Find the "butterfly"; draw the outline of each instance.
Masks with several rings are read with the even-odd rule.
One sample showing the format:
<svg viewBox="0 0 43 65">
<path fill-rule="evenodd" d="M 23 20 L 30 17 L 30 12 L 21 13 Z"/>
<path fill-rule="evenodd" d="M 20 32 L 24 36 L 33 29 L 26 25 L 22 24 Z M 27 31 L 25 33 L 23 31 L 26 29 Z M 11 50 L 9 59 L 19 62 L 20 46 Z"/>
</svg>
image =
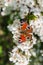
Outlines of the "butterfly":
<svg viewBox="0 0 43 65">
<path fill-rule="evenodd" d="M 21 32 L 19 40 L 20 43 L 24 42 L 28 39 L 32 40 L 30 39 L 32 39 L 32 34 L 31 34 L 33 30 L 31 26 L 26 22 L 22 22 L 21 25 L 20 29 L 21 31 Z"/>
</svg>

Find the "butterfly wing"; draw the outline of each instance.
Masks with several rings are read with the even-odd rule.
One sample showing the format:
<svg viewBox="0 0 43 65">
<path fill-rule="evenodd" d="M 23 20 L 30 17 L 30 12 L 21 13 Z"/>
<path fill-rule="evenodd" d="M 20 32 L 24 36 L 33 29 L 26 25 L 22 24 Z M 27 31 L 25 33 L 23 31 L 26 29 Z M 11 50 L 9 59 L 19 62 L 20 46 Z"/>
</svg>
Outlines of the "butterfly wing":
<svg viewBox="0 0 43 65">
<path fill-rule="evenodd" d="M 26 38 L 24 34 L 21 34 L 19 40 L 19 42 L 25 42 L 26 40 Z"/>
<path fill-rule="evenodd" d="M 25 30 L 28 24 L 25 22 L 24 22 L 21 27 L 21 30 Z"/>
</svg>

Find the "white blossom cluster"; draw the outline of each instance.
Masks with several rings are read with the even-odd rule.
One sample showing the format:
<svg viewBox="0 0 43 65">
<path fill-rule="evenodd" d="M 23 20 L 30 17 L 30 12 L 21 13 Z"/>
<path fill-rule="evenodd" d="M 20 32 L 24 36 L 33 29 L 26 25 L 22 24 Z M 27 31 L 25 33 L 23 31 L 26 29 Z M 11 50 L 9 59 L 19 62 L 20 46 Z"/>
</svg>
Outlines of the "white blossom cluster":
<svg viewBox="0 0 43 65">
<path fill-rule="evenodd" d="M 15 46 L 10 54 L 10 56 L 9 60 L 12 61 L 15 65 L 19 65 L 17 64 L 22 65 L 28 65 L 31 60 L 30 59 L 30 58 L 33 54 L 34 57 L 36 57 L 36 53 L 35 53 L 34 49 L 30 49 L 32 50 L 28 49 L 28 51 L 26 48 L 24 52 L 24 50 L 19 48 L 18 46 L 21 46 L 19 44 L 16 48 Z M 21 47 L 23 48 L 22 45 Z M 25 46 L 24 45 L 24 47 L 25 47 Z"/>
<path fill-rule="evenodd" d="M 37 0 L 39 5 L 39 6 L 43 8 L 43 0 Z"/>
<path fill-rule="evenodd" d="M 23 52 L 19 52 L 19 49 L 17 47 L 13 49 L 11 55 L 12 56 L 8 59 L 11 61 L 14 61 L 12 62 L 16 64 L 14 65 L 27 65 L 29 63 L 29 59 L 31 55 L 30 52 L 26 51 L 25 55 L 23 55 Z M 27 56 L 28 54 L 28 58 Z"/>
<path fill-rule="evenodd" d="M 4 15 L 8 14 L 12 11 L 10 10 L 19 10 L 20 11 L 19 14 L 21 18 L 25 18 L 23 17 L 26 16 L 29 12 L 29 8 L 27 7 L 33 7 L 34 5 L 34 0 L 30 1 L 32 0 L 27 1 L 29 0 L 6 0 L 4 2 L 4 6 L 6 7 L 3 8 L 3 12 L 0 14 Z"/>
<path fill-rule="evenodd" d="M 43 43 L 43 17 L 40 12 L 43 11 L 43 0 L 37 0 L 37 4 L 35 0 L 5 0 L 4 3 L 4 7 L 2 12 L 1 13 L 2 15 L 6 15 L 10 13 L 11 13 L 12 10 L 17 11 L 15 10 L 19 10 L 19 14 L 22 20 L 23 18 L 24 20 L 25 16 L 29 15 L 27 14 L 33 12 L 33 15 L 37 16 L 35 17 L 37 18 L 33 20 L 29 20 L 29 24 L 32 28 L 33 29 L 32 33 L 28 33 L 32 35 L 32 39 L 31 40 L 27 39 L 26 40 L 25 42 L 20 43 L 18 42 L 21 32 L 20 34 L 21 30 L 22 29 L 18 29 L 21 28 L 21 24 L 20 19 L 16 18 L 15 19 L 12 24 L 10 24 L 6 27 L 8 28 L 11 33 L 12 31 L 13 37 L 13 43 L 14 41 L 17 46 L 13 48 L 12 53 L 11 51 L 9 60 L 11 61 L 16 65 L 28 65 L 31 60 L 30 61 L 30 57 L 33 55 L 35 58 L 36 56 L 36 54 L 33 48 L 34 45 L 37 44 L 37 40 L 38 41 L 36 37 L 35 38 L 34 34 L 38 36 L 39 36 L 40 39 Z M 27 31 L 27 30 L 26 29 L 26 31 Z"/>
<path fill-rule="evenodd" d="M 36 1 L 34 0 L 4 0 L 4 4 L 3 11 L 1 13 L 3 16 L 6 15 L 10 14 L 12 10 L 16 11 L 14 10 L 19 10 L 19 14 L 21 18 L 25 18 L 26 15 L 31 12 L 34 12 L 35 15 L 37 13 L 39 16 L 39 12 L 43 11 L 43 0 L 37 0 L 37 4 L 38 3 L 36 6 Z M 39 5 L 38 6 L 38 4 L 39 4 Z"/>
<path fill-rule="evenodd" d="M 34 21 L 33 19 L 30 23 L 30 24 L 33 28 L 33 33 L 37 34 L 40 38 L 43 43 L 43 16 L 40 16 L 39 18 Z"/>
</svg>

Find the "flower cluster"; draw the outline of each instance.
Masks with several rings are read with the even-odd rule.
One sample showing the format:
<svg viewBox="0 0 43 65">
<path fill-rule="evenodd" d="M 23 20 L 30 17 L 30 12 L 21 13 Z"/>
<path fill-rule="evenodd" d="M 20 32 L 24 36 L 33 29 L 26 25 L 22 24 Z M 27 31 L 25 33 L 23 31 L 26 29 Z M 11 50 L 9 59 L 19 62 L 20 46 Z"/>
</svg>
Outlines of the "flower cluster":
<svg viewBox="0 0 43 65">
<path fill-rule="evenodd" d="M 38 14 L 39 15 L 39 12 L 43 11 L 43 0 L 36 0 L 36 1 L 35 0 L 13 0 L 13 1 L 12 0 L 4 0 L 4 7 L 3 7 L 3 11 L 1 13 L 4 16 L 4 15 L 7 15 L 10 14 L 13 9 L 13 11 L 19 11 L 19 15 L 21 18 L 25 18 L 26 15 L 31 12 L 34 12 L 34 14 Z M 37 2 L 36 2 L 37 1 Z"/>
<path fill-rule="evenodd" d="M 17 47 L 13 49 L 11 54 L 11 58 L 8 60 L 13 61 L 14 64 L 15 62 L 15 65 L 23 65 L 21 64 L 26 65 L 27 65 L 29 61 L 30 55 L 31 57 L 30 52 L 25 51 L 28 52 L 24 54 L 26 55 L 23 55 L 23 51 L 22 53 Z M 27 56 L 28 54 L 28 58 Z"/>
<path fill-rule="evenodd" d="M 15 18 L 12 24 L 10 24 L 6 27 L 10 30 L 11 33 L 12 31 L 13 37 L 13 41 L 16 45 L 13 49 L 11 53 L 10 52 L 10 56 L 9 60 L 11 61 L 16 65 L 28 65 L 31 60 L 30 58 L 33 54 L 34 57 L 36 57 L 36 53 L 33 48 L 33 46 L 37 44 L 39 42 L 37 41 L 42 41 L 43 43 L 43 15 L 42 17 L 41 13 L 43 10 L 43 1 L 39 0 L 34 1 L 36 0 L 5 0 L 4 2 L 4 6 L 6 7 L 3 7 L 3 11 L 0 13 L 3 15 L 7 15 L 11 13 L 13 11 L 14 14 L 18 13 L 18 15 L 16 16 L 14 16 Z M 35 18 L 31 20 L 31 16 L 28 14 L 32 13 L 35 17 Z M 30 19 L 25 17 L 30 16 Z M 39 38 L 38 40 L 36 36 L 40 37 Z M 13 15 L 12 16 L 11 18 L 13 18 Z M 19 14 L 19 18 L 18 16 Z"/>
<path fill-rule="evenodd" d="M 34 33 L 39 36 L 42 42 L 43 42 L 43 17 L 42 17 L 38 18 L 38 19 L 34 21 L 32 20 L 30 23 L 30 24 L 33 28 L 33 33 Z"/>
<path fill-rule="evenodd" d="M 0 14 L 4 15 L 8 14 L 12 11 L 10 10 L 19 10 L 20 11 L 19 14 L 21 18 L 25 18 L 23 17 L 26 16 L 29 12 L 29 7 L 28 9 L 29 6 L 32 7 L 34 6 L 34 0 L 30 1 L 32 0 L 27 1 L 29 0 L 12 0 L 14 1 L 10 0 L 5 1 L 7 0 L 4 1 L 5 7 L 3 8 L 3 12 Z"/>
</svg>

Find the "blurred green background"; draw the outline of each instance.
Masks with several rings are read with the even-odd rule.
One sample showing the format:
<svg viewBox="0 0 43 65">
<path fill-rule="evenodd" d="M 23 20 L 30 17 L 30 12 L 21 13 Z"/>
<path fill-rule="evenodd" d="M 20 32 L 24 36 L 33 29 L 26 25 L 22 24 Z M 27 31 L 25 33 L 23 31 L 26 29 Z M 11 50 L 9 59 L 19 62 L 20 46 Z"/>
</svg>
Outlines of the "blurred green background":
<svg viewBox="0 0 43 65">
<path fill-rule="evenodd" d="M 9 57 L 10 54 L 9 53 L 13 47 L 14 44 L 12 40 L 12 36 L 11 32 L 9 32 L 7 28 L 9 17 L 9 15 L 4 17 L 1 16 L 1 13 L 0 16 L 0 65 L 13 65 L 11 62 L 10 64 Z"/>
</svg>

